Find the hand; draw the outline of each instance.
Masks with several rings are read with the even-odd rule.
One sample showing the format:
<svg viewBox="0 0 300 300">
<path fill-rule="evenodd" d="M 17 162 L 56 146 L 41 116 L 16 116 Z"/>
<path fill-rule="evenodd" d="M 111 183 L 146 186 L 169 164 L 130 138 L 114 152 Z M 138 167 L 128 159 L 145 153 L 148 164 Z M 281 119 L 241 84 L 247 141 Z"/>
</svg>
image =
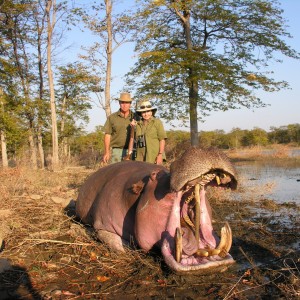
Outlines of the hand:
<svg viewBox="0 0 300 300">
<path fill-rule="evenodd" d="M 102 160 L 104 163 L 108 163 L 110 159 L 110 153 L 105 153 L 102 159 Z"/>
<path fill-rule="evenodd" d="M 133 127 L 137 125 L 137 121 L 133 119 L 130 124 L 130 126 L 134 126 Z"/>
<path fill-rule="evenodd" d="M 161 153 L 157 155 L 156 160 L 156 164 L 158 165 L 162 165 L 163 163 L 163 157 Z"/>
<path fill-rule="evenodd" d="M 131 154 L 127 154 L 127 155 L 123 157 L 123 160 L 131 160 Z"/>
</svg>

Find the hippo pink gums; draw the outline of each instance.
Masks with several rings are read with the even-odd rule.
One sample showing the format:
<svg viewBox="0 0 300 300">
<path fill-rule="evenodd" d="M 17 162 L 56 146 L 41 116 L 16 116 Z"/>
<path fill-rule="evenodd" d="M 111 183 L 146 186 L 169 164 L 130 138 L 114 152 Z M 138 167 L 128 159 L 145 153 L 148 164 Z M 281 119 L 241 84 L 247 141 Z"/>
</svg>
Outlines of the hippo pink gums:
<svg viewBox="0 0 300 300">
<path fill-rule="evenodd" d="M 235 189 L 237 185 L 236 174 L 234 168 L 224 154 L 215 150 L 205 150 L 195 147 L 191 147 L 177 160 L 170 165 L 170 173 L 165 167 L 143 162 L 125 161 L 107 166 L 100 169 L 89 177 L 80 190 L 76 205 L 76 215 L 85 223 L 92 225 L 96 231 L 99 239 L 107 244 L 111 249 L 124 251 L 124 245 L 136 245 L 147 252 L 154 247 L 160 247 L 162 254 L 167 265 L 176 272 L 205 271 L 212 268 L 219 268 L 234 263 L 232 256 L 228 253 L 231 247 L 232 239 L 231 230 L 227 222 L 221 230 L 220 240 L 213 231 L 210 205 L 205 197 L 206 187 L 210 185 Z"/>
</svg>

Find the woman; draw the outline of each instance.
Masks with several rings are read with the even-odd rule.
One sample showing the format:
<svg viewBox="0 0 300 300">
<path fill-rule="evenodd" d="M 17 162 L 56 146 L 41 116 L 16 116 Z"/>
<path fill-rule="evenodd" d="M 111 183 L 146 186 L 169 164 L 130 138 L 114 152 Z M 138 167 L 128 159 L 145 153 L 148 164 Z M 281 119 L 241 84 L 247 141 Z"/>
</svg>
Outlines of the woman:
<svg viewBox="0 0 300 300">
<path fill-rule="evenodd" d="M 139 106 L 137 110 L 138 115 L 141 116 L 141 121 L 136 122 L 136 126 L 135 137 L 137 145 L 137 152 L 135 160 L 140 161 L 145 161 L 150 163 L 154 163 L 162 165 L 163 161 L 165 158 L 165 153 L 164 153 L 166 134 L 164 127 L 160 119 L 154 117 L 157 110 L 149 101 L 142 101 Z M 132 153 L 133 140 L 132 140 L 129 147 L 129 153 Z"/>
</svg>

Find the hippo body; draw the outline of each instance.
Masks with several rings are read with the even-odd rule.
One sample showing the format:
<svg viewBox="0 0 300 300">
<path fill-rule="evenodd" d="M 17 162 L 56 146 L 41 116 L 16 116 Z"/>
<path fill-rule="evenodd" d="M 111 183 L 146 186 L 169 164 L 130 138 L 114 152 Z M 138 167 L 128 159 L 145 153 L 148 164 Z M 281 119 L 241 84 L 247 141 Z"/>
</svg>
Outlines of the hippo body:
<svg viewBox="0 0 300 300">
<path fill-rule="evenodd" d="M 143 162 L 131 161 L 125 161 L 107 166 L 100 169 L 89 177 L 80 189 L 76 205 L 76 213 L 83 223 L 90 224 L 95 230 L 99 239 L 115 250 L 124 251 L 124 245 L 135 246 L 147 251 L 155 247 L 159 247 L 168 266 L 176 272 L 201 271 L 226 265 L 231 264 L 235 261 L 228 252 L 231 245 L 231 231 L 229 226 L 222 227 L 221 242 L 213 231 L 211 220 L 211 210 L 208 202 L 205 197 L 205 189 L 207 185 L 223 186 L 235 188 L 237 183 L 234 169 L 227 158 L 218 152 L 204 151 L 199 148 L 191 147 L 178 161 L 171 166 L 171 174 L 165 167 Z M 211 163 L 203 168 L 203 155 L 208 159 L 209 154 Z M 188 174 L 188 166 L 189 162 L 193 162 L 192 170 L 194 174 Z M 199 182 L 202 188 L 196 194 L 193 189 Z M 199 212 L 197 217 L 195 209 Z M 183 174 L 177 174 L 183 170 Z M 181 177 L 187 177 L 186 181 Z M 217 167 L 218 162 L 221 167 Z"/>
<path fill-rule="evenodd" d="M 153 190 L 156 183 L 149 178 L 151 173 L 153 177 L 159 172 L 168 177 L 167 171 L 164 167 L 142 162 L 124 161 L 122 162 L 113 164 L 100 169 L 89 177 L 80 190 L 76 204 L 76 213 L 84 223 L 92 225 L 97 232 L 101 240 L 106 239 L 102 236 L 106 232 L 113 233 L 106 242 L 114 249 L 123 250 L 123 245 L 132 242 L 137 243 L 135 232 L 136 222 L 136 211 L 140 194 L 138 190 L 146 184 L 147 190 Z M 169 187 L 162 186 L 160 192 L 165 194 Z M 152 214 L 153 222 L 159 216 Z M 152 239 L 157 241 L 152 232 Z"/>
</svg>

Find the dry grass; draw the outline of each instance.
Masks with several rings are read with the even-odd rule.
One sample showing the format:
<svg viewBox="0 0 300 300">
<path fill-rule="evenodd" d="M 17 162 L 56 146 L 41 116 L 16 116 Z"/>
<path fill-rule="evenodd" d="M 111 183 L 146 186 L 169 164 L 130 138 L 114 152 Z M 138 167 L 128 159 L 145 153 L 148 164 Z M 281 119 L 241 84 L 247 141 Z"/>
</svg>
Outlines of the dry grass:
<svg viewBox="0 0 300 300">
<path fill-rule="evenodd" d="M 246 160 L 275 159 L 273 158 L 278 159 L 278 158 L 283 159 L 299 159 L 300 157 L 298 156 L 292 156 L 291 154 L 293 150 L 300 150 L 297 148 L 293 148 L 289 146 L 285 145 L 273 145 L 268 148 L 263 147 L 259 146 L 255 146 L 247 148 L 239 149 L 235 149 L 226 151 L 226 153 L 231 159 Z"/>
<path fill-rule="evenodd" d="M 229 220 L 234 234 L 232 253 L 238 264 L 226 273 L 202 276 L 192 275 L 184 276 L 170 273 L 157 253 L 146 254 L 140 251 L 127 250 L 124 254 L 111 252 L 106 246 L 98 242 L 93 236 L 93 232 L 76 221 L 71 200 L 76 199 L 78 189 L 87 176 L 94 171 L 81 168 L 73 168 L 57 173 L 45 171 L 33 171 L 23 168 L 0 171 L 0 243 L 3 239 L 0 263 L 8 269 L 0 274 L 0 299 L 11 299 L 7 295 L 21 299 L 177 299 L 194 299 L 201 295 L 201 299 L 261 299 L 268 296 L 292 299 L 299 296 L 299 253 L 291 248 L 292 241 L 299 238 L 299 221 L 293 216 L 292 211 L 299 211 L 299 207 L 286 208 L 269 201 L 256 201 L 256 197 L 252 192 L 246 200 L 231 201 L 232 195 L 229 191 L 219 192 L 210 191 L 210 198 L 214 212 L 216 227 L 221 227 L 223 220 Z M 281 218 L 288 218 L 294 225 L 291 229 L 280 222 Z M 9 261 L 10 267 L 4 264 Z M 71 205 L 65 210 L 70 201 Z M 268 214 L 261 213 L 262 209 Z"/>
</svg>

